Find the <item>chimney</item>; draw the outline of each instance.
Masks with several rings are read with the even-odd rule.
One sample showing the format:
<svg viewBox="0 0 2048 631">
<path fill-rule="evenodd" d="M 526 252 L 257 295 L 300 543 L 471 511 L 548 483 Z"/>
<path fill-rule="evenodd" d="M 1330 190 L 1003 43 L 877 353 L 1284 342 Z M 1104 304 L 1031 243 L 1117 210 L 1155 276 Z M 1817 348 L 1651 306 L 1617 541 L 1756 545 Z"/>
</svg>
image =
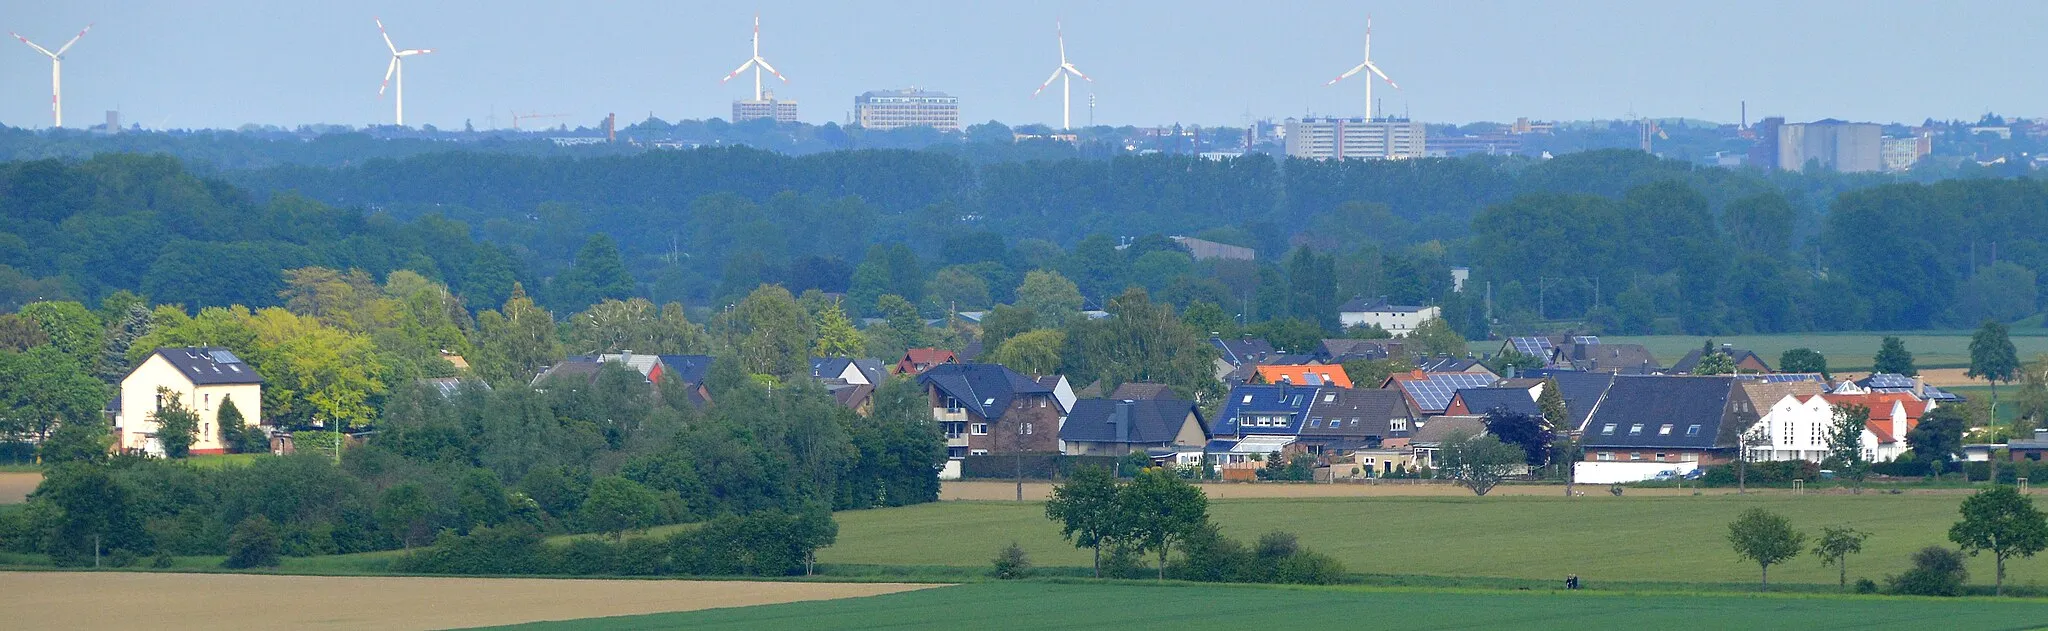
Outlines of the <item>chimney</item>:
<svg viewBox="0 0 2048 631">
<path fill-rule="evenodd" d="M 1925 398 L 1925 384 L 1923 378 L 1917 375 L 1913 377 L 1913 394 L 1917 397 Z"/>
<path fill-rule="evenodd" d="M 1130 443 L 1130 421 L 1131 413 L 1134 403 L 1129 400 L 1117 401 L 1115 410 L 1111 419 L 1117 443 Z"/>
</svg>

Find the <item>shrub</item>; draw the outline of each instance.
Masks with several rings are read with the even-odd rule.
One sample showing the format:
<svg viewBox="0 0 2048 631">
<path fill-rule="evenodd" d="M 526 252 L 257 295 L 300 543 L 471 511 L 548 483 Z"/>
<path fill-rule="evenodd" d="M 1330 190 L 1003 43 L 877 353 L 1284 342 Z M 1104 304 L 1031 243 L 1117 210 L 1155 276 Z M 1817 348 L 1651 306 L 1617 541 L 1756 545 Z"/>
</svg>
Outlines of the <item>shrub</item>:
<svg viewBox="0 0 2048 631">
<path fill-rule="evenodd" d="M 1149 567 L 1139 551 L 1128 546 L 1119 545 L 1108 548 L 1102 561 L 1102 576 L 1109 578 L 1128 579 L 1138 579 L 1154 577 L 1154 569 Z"/>
<path fill-rule="evenodd" d="M 223 563 L 224 567 L 236 569 L 259 567 L 273 567 L 278 565 L 282 542 L 277 527 L 266 517 L 259 514 L 244 519 L 235 527 L 228 540 L 228 557 Z"/>
<path fill-rule="evenodd" d="M 1876 583 L 1870 579 L 1866 578 L 1860 578 L 1855 582 L 1854 589 L 1855 593 L 1862 594 L 1874 594 L 1878 592 L 1878 587 Z"/>
<path fill-rule="evenodd" d="M 552 565 L 555 571 L 562 574 L 587 575 L 613 574 L 617 563 L 617 547 L 604 541 L 586 538 L 577 539 L 566 545 L 554 550 Z"/>
<path fill-rule="evenodd" d="M 1214 523 L 1207 523 L 1188 535 L 1181 544 L 1182 557 L 1170 568 L 1172 576 L 1185 580 L 1207 582 L 1236 582 L 1249 580 L 1246 575 L 1254 568 L 1254 557 L 1240 542 L 1221 535 Z"/>
<path fill-rule="evenodd" d="M 1305 550 L 1301 550 L 1280 559 L 1274 564 L 1269 582 L 1295 584 L 1336 584 L 1342 582 L 1346 573 L 1344 566 L 1334 558 L 1327 555 Z"/>
<path fill-rule="evenodd" d="M 132 566 L 138 561 L 138 555 L 132 551 L 124 548 L 114 550 L 108 555 L 107 564 L 112 567 L 123 568 Z"/>
<path fill-rule="evenodd" d="M 432 545 L 401 558 L 391 566 L 395 571 L 404 572 L 450 574 L 539 574 L 553 571 L 541 537 L 534 529 L 509 524 L 508 526 L 474 528 L 468 536 L 458 535 L 450 531 L 444 532 Z"/>
<path fill-rule="evenodd" d="M 1969 574 L 1964 564 L 1964 555 L 1959 551 L 1936 546 L 1930 546 L 1912 554 L 1912 567 L 1904 573 L 1887 578 L 1892 593 L 1898 594 L 1936 596 L 1961 596 Z"/>
<path fill-rule="evenodd" d="M 1019 544 L 1013 542 L 1006 547 L 994 558 L 991 576 L 998 579 L 1006 580 L 1027 578 L 1033 569 L 1026 553 Z"/>
</svg>

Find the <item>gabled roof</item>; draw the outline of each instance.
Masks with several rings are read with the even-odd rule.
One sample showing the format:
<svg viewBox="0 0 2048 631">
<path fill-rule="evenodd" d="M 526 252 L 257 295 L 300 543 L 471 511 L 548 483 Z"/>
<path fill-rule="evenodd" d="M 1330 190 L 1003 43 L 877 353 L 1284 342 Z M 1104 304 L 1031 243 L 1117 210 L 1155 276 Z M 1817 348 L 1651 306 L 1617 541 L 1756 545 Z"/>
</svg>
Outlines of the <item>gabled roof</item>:
<svg viewBox="0 0 2048 631">
<path fill-rule="evenodd" d="M 1339 307 L 1340 312 L 1349 313 L 1372 312 L 1387 312 L 1410 313 L 1418 312 L 1428 307 L 1419 305 L 1394 305 L 1383 299 L 1369 300 L 1362 298 L 1353 298 Z"/>
<path fill-rule="evenodd" d="M 714 358 L 709 355 L 659 355 L 659 359 L 664 369 L 664 379 L 672 379 L 687 384 L 701 384 L 707 377 Z"/>
<path fill-rule="evenodd" d="M 1485 387 L 1493 383 L 1496 377 L 1487 373 L 1426 373 L 1418 370 L 1410 373 L 1395 373 L 1389 377 L 1389 383 L 1398 386 L 1408 398 L 1417 414 L 1440 414 L 1449 406 L 1452 396 L 1460 389 Z"/>
<path fill-rule="evenodd" d="M 1874 392 L 1865 394 L 1844 395 L 1832 394 L 1820 395 L 1829 405 L 1842 406 L 1861 405 L 1867 407 L 1870 413 L 1867 422 L 1867 428 L 1878 437 L 1880 443 L 1894 442 L 1904 436 L 1893 436 L 1891 430 L 1895 406 L 1906 416 L 1903 420 L 1909 431 L 1917 425 L 1927 408 L 1927 402 L 1909 393 Z"/>
<path fill-rule="evenodd" d="M 1860 387 L 1876 392 L 1898 392 L 1911 393 L 1923 399 L 1939 401 L 1961 401 L 1962 397 L 1926 384 L 1924 380 L 1891 373 L 1877 373 L 1853 382 Z"/>
<path fill-rule="evenodd" d="M 1733 377 L 1617 376 L 1583 432 L 1583 443 L 1588 448 L 1675 448 L 1708 449 L 1720 446 L 1723 420 L 1729 416 L 1730 398 L 1739 396 Z"/>
<path fill-rule="evenodd" d="M 1233 339 L 1211 338 L 1209 343 L 1220 351 L 1220 359 L 1233 366 L 1263 363 L 1266 358 L 1278 354 L 1275 348 L 1264 338 L 1247 338 Z"/>
<path fill-rule="evenodd" d="M 1757 410 L 1760 415 L 1767 414 L 1776 404 L 1787 396 L 1791 396 L 1803 401 L 1812 396 L 1819 395 L 1825 391 L 1825 385 L 1819 382 L 1807 381 L 1794 381 L 1772 382 L 1744 379 L 1739 382 L 1742 392 L 1749 400 L 1751 409 Z"/>
<path fill-rule="evenodd" d="M 837 403 L 848 408 L 857 409 L 871 398 L 875 388 L 871 385 L 861 384 L 831 384 L 826 386 L 828 393 L 832 395 Z"/>
<path fill-rule="evenodd" d="M 1052 388 L 997 364 L 940 364 L 931 368 L 918 376 L 919 384 L 938 388 L 940 392 L 952 397 L 980 417 L 993 421 L 999 420 L 1015 398 L 1023 395 L 1052 394 Z"/>
<path fill-rule="evenodd" d="M 1416 368 L 1428 372 L 1436 373 L 1467 372 L 1477 367 L 1491 375 L 1491 370 L 1484 368 L 1479 360 L 1471 358 L 1447 357 L 1429 357 L 1417 356 L 1414 361 Z"/>
<path fill-rule="evenodd" d="M 957 358 L 961 361 L 966 362 L 975 362 L 984 352 L 985 348 L 981 339 L 975 339 L 966 343 L 960 352 L 956 354 Z"/>
<path fill-rule="evenodd" d="M 1410 440 L 1411 445 L 1431 446 L 1439 444 L 1453 432 L 1462 431 L 1474 436 L 1485 433 L 1486 429 L 1483 417 L 1475 416 L 1438 416 L 1427 417 L 1418 427 Z"/>
<path fill-rule="evenodd" d="M 1276 385 L 1240 385 L 1233 387 L 1220 414 L 1212 425 L 1215 434 L 1297 434 L 1308 409 L 1322 388 L 1280 384 Z M 1242 417 L 1252 414 L 1287 414 L 1289 423 L 1283 427 L 1241 427 Z"/>
<path fill-rule="evenodd" d="M 247 364 L 227 349 L 222 347 L 167 347 L 158 349 L 152 354 L 162 357 L 195 385 L 261 384 L 263 380 L 252 365 Z"/>
<path fill-rule="evenodd" d="M 1384 359 L 1402 352 L 1404 348 L 1403 342 L 1391 339 L 1373 340 L 1334 338 L 1322 340 L 1314 354 L 1317 359 L 1326 363 L 1341 363 L 1346 361 Z"/>
<path fill-rule="evenodd" d="M 1701 360 L 1703 356 L 1702 349 L 1695 348 L 1691 350 L 1683 357 L 1672 365 L 1668 372 L 1680 374 L 1690 374 Z M 1737 349 L 1730 347 L 1724 347 L 1716 350 L 1729 355 L 1732 363 L 1738 366 L 1745 361 L 1752 359 L 1769 370 L 1769 363 L 1765 361 L 1763 357 L 1747 349 Z"/>
<path fill-rule="evenodd" d="M 1604 372 L 1628 375 L 1645 375 L 1660 371 L 1661 367 L 1653 355 L 1641 344 L 1615 344 L 1597 343 L 1591 344 L 1567 343 L 1557 347 L 1551 359 L 1552 365 L 1590 372 Z"/>
<path fill-rule="evenodd" d="M 1326 388 L 1319 391 L 1310 404 L 1308 413 L 1311 423 L 1300 431 L 1304 435 L 1329 435 L 1384 438 L 1391 434 L 1390 420 L 1412 418 L 1413 414 L 1402 394 L 1393 390 L 1336 388 Z"/>
<path fill-rule="evenodd" d="M 1265 383 L 1274 384 L 1285 382 L 1293 384 L 1310 386 L 1333 385 L 1342 388 L 1350 388 L 1354 385 L 1342 366 L 1316 365 L 1261 365 L 1256 368 L 1257 374 Z"/>
<path fill-rule="evenodd" d="M 1488 415 L 1492 410 L 1502 409 L 1508 412 L 1531 415 L 1541 417 L 1541 411 L 1528 390 L 1517 388 L 1469 388 L 1456 391 L 1454 398 L 1464 403 L 1466 410 L 1475 415 Z"/>
<path fill-rule="evenodd" d="M 953 351 L 939 348 L 913 348 L 907 350 L 904 359 L 914 364 L 938 364 L 954 361 L 958 358 Z"/>
<path fill-rule="evenodd" d="M 1204 422 L 1194 402 L 1172 399 L 1124 400 L 1098 399 L 1079 399 L 1058 432 L 1060 439 L 1066 441 L 1153 444 L 1174 442 L 1191 414 L 1198 424 Z"/>
<path fill-rule="evenodd" d="M 878 359 L 823 358 L 813 357 L 810 361 L 812 379 L 830 379 L 844 377 L 848 367 L 854 368 L 871 386 L 881 384 L 886 378 L 885 370 Z"/>
<path fill-rule="evenodd" d="M 1558 384 L 1558 389 L 1564 400 L 1571 419 L 1570 423 L 1574 429 L 1583 429 L 1587 420 L 1606 394 L 1614 379 L 1613 374 L 1563 371 L 1550 372 L 1547 376 Z"/>
<path fill-rule="evenodd" d="M 1114 400 L 1128 400 L 1171 399 L 1176 397 L 1170 387 L 1164 384 L 1137 382 L 1127 382 L 1120 385 L 1106 398 Z"/>
</svg>

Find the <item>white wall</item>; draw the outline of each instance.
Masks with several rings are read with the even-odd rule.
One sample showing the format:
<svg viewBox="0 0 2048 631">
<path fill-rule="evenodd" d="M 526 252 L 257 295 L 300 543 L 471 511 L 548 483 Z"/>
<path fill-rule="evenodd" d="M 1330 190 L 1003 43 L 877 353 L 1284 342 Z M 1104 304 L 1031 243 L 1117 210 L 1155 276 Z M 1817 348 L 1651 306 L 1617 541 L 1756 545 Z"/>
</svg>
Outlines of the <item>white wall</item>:
<svg viewBox="0 0 2048 631">
<path fill-rule="evenodd" d="M 254 384 L 213 385 L 196 387 L 174 366 L 158 354 L 153 354 L 123 381 L 121 387 L 122 403 L 118 418 L 121 432 L 119 448 L 144 450 L 154 454 L 161 454 L 161 446 L 154 441 L 156 425 L 151 416 L 157 411 L 157 389 L 161 387 L 169 389 L 200 417 L 201 428 L 190 448 L 204 453 L 224 448 L 219 439 L 218 416 L 222 401 L 231 398 L 247 424 L 260 424 L 262 420 L 261 386 Z"/>
<path fill-rule="evenodd" d="M 1697 462 L 1577 462 L 1574 468 L 1574 482 L 1581 484 L 1603 484 L 1635 482 L 1650 480 L 1662 471 L 1674 471 L 1682 475 L 1697 468 Z"/>
</svg>

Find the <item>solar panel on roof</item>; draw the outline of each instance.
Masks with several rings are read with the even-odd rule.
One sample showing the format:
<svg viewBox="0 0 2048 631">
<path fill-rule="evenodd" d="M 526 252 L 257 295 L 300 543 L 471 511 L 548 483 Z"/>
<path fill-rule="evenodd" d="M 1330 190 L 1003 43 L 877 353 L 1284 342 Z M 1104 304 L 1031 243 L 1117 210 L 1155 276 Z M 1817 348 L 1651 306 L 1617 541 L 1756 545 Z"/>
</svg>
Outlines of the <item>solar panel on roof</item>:
<svg viewBox="0 0 2048 631">
<path fill-rule="evenodd" d="M 1583 345 L 1597 345 L 1601 343 L 1597 336 L 1575 336 L 1572 338 L 1574 344 Z"/>
<path fill-rule="evenodd" d="M 1867 380 L 1867 387 L 1876 388 L 1911 388 L 1915 386 L 1913 379 L 1901 375 L 1888 373 L 1878 373 L 1870 376 Z"/>
<path fill-rule="evenodd" d="M 1542 337 L 1512 337 L 1511 342 L 1516 352 L 1527 355 L 1548 356 L 1554 347 L 1548 338 Z"/>
<path fill-rule="evenodd" d="M 229 351 L 223 350 L 209 351 L 209 356 L 215 363 L 222 364 L 234 364 L 241 363 L 240 359 Z"/>
</svg>

